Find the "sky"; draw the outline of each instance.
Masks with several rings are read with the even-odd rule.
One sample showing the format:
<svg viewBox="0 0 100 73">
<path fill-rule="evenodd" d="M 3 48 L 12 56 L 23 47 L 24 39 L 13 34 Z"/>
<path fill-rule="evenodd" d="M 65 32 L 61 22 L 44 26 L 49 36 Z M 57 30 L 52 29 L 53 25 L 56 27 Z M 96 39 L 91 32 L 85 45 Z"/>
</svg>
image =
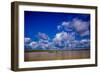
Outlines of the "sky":
<svg viewBox="0 0 100 73">
<path fill-rule="evenodd" d="M 47 12 L 37 12 L 29 11 L 25 11 L 25 28 L 24 26 L 25 30 L 24 31 L 25 37 L 29 37 L 33 39 L 34 40 L 39 31 L 40 32 L 45 33 L 49 35 L 49 37 L 53 38 L 56 33 L 58 32 L 57 27 L 59 25 L 63 22 L 61 21 L 70 21 L 74 18 L 79 18 L 85 21 L 89 21 L 90 19 L 90 18 L 89 14 L 81 14 L 67 13 L 61 13 Z"/>
<path fill-rule="evenodd" d="M 75 39 L 73 40 L 77 40 L 81 41 L 85 39 L 86 40 L 90 40 L 90 14 L 86 14 L 72 13 L 66 13 L 50 12 L 45 12 L 29 11 L 24 11 L 24 36 L 26 39 L 29 38 L 33 41 L 38 41 L 39 39 L 43 38 L 42 39 L 46 40 L 46 38 L 50 38 L 50 41 L 55 40 L 53 39 L 59 40 L 57 39 L 62 39 L 61 36 L 62 35 L 66 37 L 65 35 L 69 35 L 71 38 L 70 34 L 71 35 L 75 36 Z M 37 37 L 42 37 L 40 38 Z"/>
</svg>

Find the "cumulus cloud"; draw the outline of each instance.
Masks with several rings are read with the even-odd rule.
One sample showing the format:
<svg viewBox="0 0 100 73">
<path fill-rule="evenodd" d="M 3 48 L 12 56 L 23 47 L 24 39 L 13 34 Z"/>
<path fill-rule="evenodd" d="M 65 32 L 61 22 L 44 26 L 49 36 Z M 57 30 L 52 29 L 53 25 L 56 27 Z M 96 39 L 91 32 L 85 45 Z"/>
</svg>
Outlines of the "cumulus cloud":
<svg viewBox="0 0 100 73">
<path fill-rule="evenodd" d="M 62 31 L 64 32 L 57 33 L 55 37 L 55 39 L 60 40 L 68 40 L 73 39 L 75 35 L 74 34 L 76 33 L 72 32 L 74 33 L 69 33 Z"/>
<path fill-rule="evenodd" d="M 67 32 L 59 32 L 61 33 L 57 33 L 53 40 L 55 42 L 64 41 L 62 40 L 67 40 L 68 39 L 68 35 Z"/>
<path fill-rule="evenodd" d="M 39 32 L 38 35 L 39 39 L 49 40 L 47 39 L 49 39 L 48 35 L 47 35 L 44 33 Z"/>
<path fill-rule="evenodd" d="M 60 26 L 59 24 L 57 27 L 58 30 L 63 30 L 69 32 L 73 30 L 73 26 L 71 22 L 69 21 L 70 22 L 63 21 Z"/>
<path fill-rule="evenodd" d="M 48 44 L 43 43 L 39 43 L 39 48 L 41 48 L 43 50 L 47 50 L 49 48 L 49 44 L 47 43 Z"/>
<path fill-rule="evenodd" d="M 27 38 L 25 37 L 24 39 L 24 43 L 27 44 L 29 44 L 31 42 L 31 38 Z"/>
<path fill-rule="evenodd" d="M 76 31 L 80 33 L 82 33 L 88 30 L 89 30 L 89 21 L 84 21 L 80 19 L 73 19 L 73 25 Z"/>
<path fill-rule="evenodd" d="M 75 37 L 74 32 L 70 33 L 64 32 L 65 31 L 59 33 L 58 32 L 53 40 L 54 45 L 58 47 L 59 48 L 65 49 L 70 48 L 75 45 L 72 44 L 72 40 L 73 42 L 75 39 L 74 35 Z"/>
<path fill-rule="evenodd" d="M 58 25 L 57 28 L 59 30 L 67 32 L 73 32 L 75 29 L 77 33 L 78 32 L 81 36 L 85 36 L 90 35 L 89 32 L 90 34 L 89 27 L 89 23 L 90 25 L 89 21 L 84 21 L 80 19 L 76 18 L 75 18 L 71 21 L 66 21 L 68 22 L 64 21 L 60 24 L 62 25 Z"/>
<path fill-rule="evenodd" d="M 88 30 L 80 34 L 82 37 L 85 36 L 89 36 L 90 35 L 90 31 Z"/>
<path fill-rule="evenodd" d="M 31 42 L 31 38 L 26 38 L 25 36 L 24 41 L 24 46 L 25 50 L 31 50 L 31 46 L 29 45 Z"/>
<path fill-rule="evenodd" d="M 32 49 L 36 49 L 38 47 L 38 43 L 34 41 L 32 41 L 29 45 Z"/>
<path fill-rule="evenodd" d="M 71 21 L 67 21 L 69 22 L 63 21 L 60 26 L 59 24 L 57 27 L 58 30 L 62 30 L 61 31 L 55 34 L 54 37 L 54 38 L 50 39 L 49 37 L 46 33 L 39 32 L 37 35 L 38 37 L 38 41 L 31 41 L 31 38 L 25 38 L 24 40 L 25 44 L 25 48 L 29 50 L 34 50 L 32 49 L 37 50 L 37 49 L 46 50 L 60 50 L 75 49 L 85 49 L 83 48 L 87 49 L 85 48 L 89 49 L 90 45 L 90 39 L 86 39 L 76 40 L 76 32 L 80 34 L 80 37 L 88 36 L 90 35 L 89 24 L 90 24 L 89 21 L 84 21 L 80 19 L 75 18 Z M 49 42 L 49 38 L 50 40 Z"/>
<path fill-rule="evenodd" d="M 88 47 L 89 49 L 90 45 L 90 40 L 88 39 L 83 39 L 79 42 L 83 45 L 84 48 Z"/>
</svg>

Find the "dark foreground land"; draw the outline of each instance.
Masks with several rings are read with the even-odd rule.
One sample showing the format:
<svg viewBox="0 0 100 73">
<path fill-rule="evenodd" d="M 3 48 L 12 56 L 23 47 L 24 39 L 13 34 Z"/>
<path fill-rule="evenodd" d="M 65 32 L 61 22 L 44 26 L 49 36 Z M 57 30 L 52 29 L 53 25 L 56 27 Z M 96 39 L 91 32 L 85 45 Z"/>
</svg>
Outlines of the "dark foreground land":
<svg viewBox="0 0 100 73">
<path fill-rule="evenodd" d="M 38 61 L 51 60 L 59 60 L 72 59 L 85 59 L 90 58 L 90 50 L 68 50 L 64 51 L 58 50 L 57 51 L 53 50 L 48 50 L 50 51 L 46 50 L 41 51 L 37 50 L 33 50 L 35 51 L 25 51 L 24 57 L 24 61 Z"/>
</svg>

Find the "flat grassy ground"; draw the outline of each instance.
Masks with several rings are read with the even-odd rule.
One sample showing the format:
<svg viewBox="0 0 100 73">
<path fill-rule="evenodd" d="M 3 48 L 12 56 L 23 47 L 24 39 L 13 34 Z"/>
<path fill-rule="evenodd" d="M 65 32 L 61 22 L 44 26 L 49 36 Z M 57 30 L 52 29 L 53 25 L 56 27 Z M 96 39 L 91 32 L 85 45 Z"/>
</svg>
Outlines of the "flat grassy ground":
<svg viewBox="0 0 100 73">
<path fill-rule="evenodd" d="M 90 50 L 67 50 L 63 51 L 59 50 L 60 51 L 56 50 L 58 51 L 52 50 L 53 51 L 49 50 L 50 51 L 46 50 L 41 51 L 37 50 L 32 50 L 34 51 L 25 51 L 24 57 L 24 61 L 38 61 L 51 60 L 59 60 L 72 59 L 83 59 L 90 58 Z"/>
</svg>

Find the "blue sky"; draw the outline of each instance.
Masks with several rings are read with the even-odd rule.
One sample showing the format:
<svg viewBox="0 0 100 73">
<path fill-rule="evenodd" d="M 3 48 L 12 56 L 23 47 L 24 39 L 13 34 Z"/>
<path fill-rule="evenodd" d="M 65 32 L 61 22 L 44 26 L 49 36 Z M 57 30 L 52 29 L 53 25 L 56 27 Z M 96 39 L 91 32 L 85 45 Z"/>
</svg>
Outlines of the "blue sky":
<svg viewBox="0 0 100 73">
<path fill-rule="evenodd" d="M 25 13 L 25 26 L 24 24 L 25 28 L 24 26 L 25 30 L 24 31 L 25 37 L 29 37 L 33 39 L 35 39 L 35 38 L 38 33 L 38 32 L 42 32 L 48 34 L 49 37 L 53 38 L 56 33 L 58 32 L 57 27 L 59 25 L 63 22 L 61 21 L 70 21 L 74 18 L 78 18 L 81 19 L 85 21 L 89 21 L 90 19 L 90 15 L 88 14 L 82 14 L 68 13 L 61 13 L 47 12 L 38 12 L 28 11 L 23 12 Z"/>
<path fill-rule="evenodd" d="M 31 38 L 32 41 L 37 41 L 38 34 L 41 33 L 42 33 L 42 36 L 46 37 L 46 34 L 51 40 L 51 41 L 55 38 L 57 37 L 55 36 L 62 34 L 62 30 L 63 31 L 67 33 L 71 33 L 73 32 L 75 33 L 74 37 L 75 35 L 75 40 L 77 40 L 81 41 L 85 39 L 86 40 L 90 40 L 90 14 L 86 14 L 72 13 L 66 13 L 50 12 L 44 12 L 28 11 L 24 11 L 24 36 L 26 38 Z M 71 29 L 71 31 L 66 31 L 69 29 Z M 72 28 L 71 26 L 72 24 Z"/>
</svg>

